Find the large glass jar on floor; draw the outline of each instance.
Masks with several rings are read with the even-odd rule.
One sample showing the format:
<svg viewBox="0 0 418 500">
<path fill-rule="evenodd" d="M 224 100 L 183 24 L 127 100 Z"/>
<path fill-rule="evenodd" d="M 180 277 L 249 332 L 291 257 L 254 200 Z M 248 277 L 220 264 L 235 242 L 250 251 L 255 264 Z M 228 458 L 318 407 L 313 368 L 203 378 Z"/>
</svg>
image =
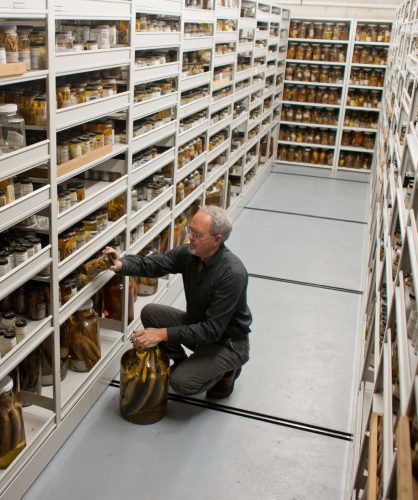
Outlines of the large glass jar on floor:
<svg viewBox="0 0 418 500">
<path fill-rule="evenodd" d="M 99 331 L 99 324 L 97 312 L 93 308 L 93 300 L 88 300 L 78 309 L 74 315 L 69 317 L 66 328 L 68 328 L 70 363 L 70 369 L 79 372 L 87 372 L 91 370 L 101 358 L 101 353 Z"/>
<path fill-rule="evenodd" d="M 11 377 L 6 376 L 0 383 L 0 469 L 4 469 L 8 467 L 23 449 L 26 445 L 24 423 L 22 413 L 22 406 L 13 393 L 13 381 Z"/>
<path fill-rule="evenodd" d="M 165 352 L 156 345 L 145 349 L 137 349 L 133 348 L 123 354 L 121 361 L 120 380 L 120 410 L 123 417 L 130 422 L 138 424 L 149 424 L 157 422 L 165 416 L 167 408 L 169 370 L 169 360 Z"/>
</svg>

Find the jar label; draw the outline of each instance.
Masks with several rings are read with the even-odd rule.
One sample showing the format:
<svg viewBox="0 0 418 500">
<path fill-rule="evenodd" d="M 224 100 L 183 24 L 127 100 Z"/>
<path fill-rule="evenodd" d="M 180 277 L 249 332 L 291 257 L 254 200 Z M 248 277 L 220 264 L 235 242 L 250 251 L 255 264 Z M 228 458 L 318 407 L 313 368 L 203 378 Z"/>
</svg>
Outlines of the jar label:
<svg viewBox="0 0 418 500">
<path fill-rule="evenodd" d="M 156 286 L 154 285 L 146 285 L 139 283 L 138 288 L 138 295 L 148 296 L 149 295 L 153 295 L 156 291 Z"/>
</svg>

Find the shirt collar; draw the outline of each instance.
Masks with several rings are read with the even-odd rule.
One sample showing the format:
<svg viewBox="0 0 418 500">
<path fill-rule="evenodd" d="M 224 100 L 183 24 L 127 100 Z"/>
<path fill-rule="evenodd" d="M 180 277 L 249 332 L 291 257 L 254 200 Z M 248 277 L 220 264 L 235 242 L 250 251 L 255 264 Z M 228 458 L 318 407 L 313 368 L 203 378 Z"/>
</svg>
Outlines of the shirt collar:
<svg viewBox="0 0 418 500">
<path fill-rule="evenodd" d="M 226 248 L 223 242 L 217 252 L 213 255 L 206 259 L 203 263 L 205 267 L 210 267 L 216 264 L 220 259 Z"/>
</svg>

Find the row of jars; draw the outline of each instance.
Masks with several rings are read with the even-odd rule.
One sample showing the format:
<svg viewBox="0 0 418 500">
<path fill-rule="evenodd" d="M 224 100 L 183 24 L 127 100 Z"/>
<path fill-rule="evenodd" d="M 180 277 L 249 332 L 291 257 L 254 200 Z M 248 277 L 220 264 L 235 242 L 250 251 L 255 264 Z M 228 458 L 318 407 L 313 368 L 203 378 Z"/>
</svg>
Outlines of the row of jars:
<svg viewBox="0 0 418 500">
<path fill-rule="evenodd" d="M 11 25 L 0 28 L 0 64 L 11 63 L 24 62 L 26 66 L 27 70 L 40 70 L 46 68 L 45 31 L 35 29 L 29 26 L 21 26 Z"/>
<path fill-rule="evenodd" d="M 132 212 L 136 212 L 140 210 L 157 197 L 166 191 L 170 186 L 171 179 L 166 179 L 163 174 L 157 174 L 135 186 L 131 191 L 131 208 Z"/>
<path fill-rule="evenodd" d="M 341 142 L 342 146 L 346 146 L 359 147 L 371 150 L 373 150 L 375 142 L 375 133 L 371 132 L 355 131 L 344 131 L 343 133 Z"/>
<path fill-rule="evenodd" d="M 382 65 L 386 65 L 388 52 L 387 49 L 367 46 L 356 46 L 353 51 L 352 59 L 352 63 L 357 64 L 367 64 Z"/>
<path fill-rule="evenodd" d="M 291 64 L 287 63 L 285 71 L 285 79 L 289 81 L 301 81 L 323 83 L 329 83 L 342 84 L 344 76 L 344 69 L 339 67 L 334 67 L 323 65 L 319 66 L 315 65 Z"/>
<path fill-rule="evenodd" d="M 297 102 L 316 103 L 330 105 L 337 105 L 341 103 L 340 89 L 328 87 L 319 87 L 311 86 L 307 87 L 302 85 L 287 85 L 286 83 L 284 90 L 283 97 L 284 101 Z"/>
<path fill-rule="evenodd" d="M 85 50 L 98 50 L 109 49 L 113 47 L 129 45 L 128 22 L 124 21 L 119 21 L 114 24 L 100 24 L 102 21 L 83 21 L 83 25 L 76 22 L 61 21 L 57 23 L 57 28 L 55 34 L 56 52 L 81 52 Z"/>
<path fill-rule="evenodd" d="M 223 55 L 233 53 L 235 52 L 235 43 L 230 42 L 232 43 L 224 43 L 216 44 L 215 49 L 215 53 L 218 55 Z"/>
<path fill-rule="evenodd" d="M 136 32 L 180 32 L 180 21 L 179 17 L 171 17 L 162 15 L 150 14 L 142 14 L 136 18 Z"/>
<path fill-rule="evenodd" d="M 212 36 L 213 32 L 213 25 L 209 23 L 185 23 L 184 28 L 184 34 L 185 38 L 201 37 L 205 37 Z"/>
<path fill-rule="evenodd" d="M 232 85 L 227 87 L 213 92 L 212 95 L 213 102 L 216 102 L 229 96 L 232 95 Z"/>
<path fill-rule="evenodd" d="M 217 5 L 218 7 L 229 8 L 238 8 L 239 4 L 239 0 L 217 0 Z M 193 1 L 191 0 L 186 0 L 189 1 Z"/>
<path fill-rule="evenodd" d="M 211 125 L 213 125 L 227 118 L 231 115 L 230 110 L 230 108 L 226 108 L 216 113 L 211 116 Z"/>
<path fill-rule="evenodd" d="M 239 117 L 243 115 L 247 112 L 247 106 L 245 102 L 246 101 L 239 101 L 241 102 L 234 103 L 233 114 L 233 120 L 235 120 Z"/>
<path fill-rule="evenodd" d="M 208 149 L 208 151 L 211 151 L 223 143 L 228 139 L 228 133 L 226 130 L 222 130 L 222 131 L 216 134 L 215 134 L 209 138 Z"/>
<path fill-rule="evenodd" d="M 245 141 L 245 132 L 238 130 L 240 129 L 235 129 L 232 131 L 231 138 L 231 153 L 236 151 L 244 145 Z"/>
<path fill-rule="evenodd" d="M 93 279 L 95 275 L 87 272 L 89 267 L 85 268 L 87 263 L 85 263 L 61 281 L 59 285 L 59 303 L 61 307 L 79 292 Z M 109 246 L 121 252 L 124 248 L 123 236 L 121 235 L 110 242 Z M 100 255 L 98 253 L 96 257 Z M 94 256 L 91 260 L 95 258 Z"/>
<path fill-rule="evenodd" d="M 205 142 L 203 137 L 197 137 L 197 138 L 187 143 L 179 148 L 178 153 L 177 164 L 178 162 L 178 168 L 182 168 L 203 153 L 205 146 Z"/>
<path fill-rule="evenodd" d="M 18 199 L 31 193 L 36 189 L 42 186 L 38 185 L 34 185 L 30 178 L 22 174 L 20 175 L 0 180 L 0 207 L 1 207 Z"/>
<path fill-rule="evenodd" d="M 248 131 L 248 141 L 250 141 L 259 134 L 260 130 L 260 126 L 259 124 L 252 129 Z"/>
<path fill-rule="evenodd" d="M 102 79 L 94 80 L 92 79 L 86 82 L 76 81 L 78 82 L 67 82 L 58 84 L 56 89 L 57 107 L 59 109 L 96 100 L 102 98 L 109 97 L 117 94 L 118 91 L 117 86 L 116 79 L 112 78 L 104 78 Z"/>
<path fill-rule="evenodd" d="M 0 249 L 0 276 L 3 276 L 13 269 L 29 259 L 36 253 L 40 251 L 44 245 L 41 238 L 35 233 L 27 233 L 20 231 L 16 228 L 14 228 L 2 233 L 2 239 Z"/>
<path fill-rule="evenodd" d="M 134 91 L 134 102 L 138 103 L 157 98 L 171 93 L 176 91 L 177 86 L 175 77 L 174 78 L 161 81 L 148 83 L 137 86 Z"/>
<path fill-rule="evenodd" d="M 250 79 L 245 79 L 235 84 L 235 88 L 236 92 L 244 89 L 249 87 L 251 84 Z"/>
<path fill-rule="evenodd" d="M 370 42 L 389 43 L 391 38 L 391 25 L 383 23 L 364 23 L 362 22 L 357 24 L 357 28 L 355 37 L 355 41 Z"/>
<path fill-rule="evenodd" d="M 206 87 L 201 87 L 197 89 L 193 89 L 185 92 L 181 94 L 181 106 L 183 106 L 200 99 L 202 99 L 209 96 L 209 88 L 205 86 Z"/>
<path fill-rule="evenodd" d="M 373 155 L 365 153 L 354 153 L 342 151 L 340 153 L 338 164 L 339 167 L 351 168 L 362 169 L 370 169 L 372 163 Z"/>
<path fill-rule="evenodd" d="M 137 153 L 133 156 L 132 163 L 132 169 L 136 169 L 142 166 L 155 159 L 162 154 L 163 154 L 171 148 L 157 145 L 145 149 Z"/>
<path fill-rule="evenodd" d="M 287 59 L 296 60 L 302 60 L 345 63 L 346 61 L 346 45 L 330 44 L 307 44 L 289 43 L 287 54 Z"/>
<path fill-rule="evenodd" d="M 349 90 L 347 98 L 347 105 L 350 106 L 370 108 L 377 109 L 381 107 L 381 91 L 373 91 L 353 90 Z"/>
<path fill-rule="evenodd" d="M 295 147 L 279 145 L 278 150 L 278 160 L 281 161 L 295 163 L 307 163 L 328 166 L 332 166 L 334 159 L 334 152 L 331 150 L 321 149 L 306 147 L 307 148 L 299 147 Z"/>
<path fill-rule="evenodd" d="M 236 32 L 237 30 L 237 21 L 232 20 L 228 19 L 218 19 L 217 22 L 216 30 L 220 32 Z"/>
<path fill-rule="evenodd" d="M 65 211 L 79 203 L 85 199 L 86 193 L 85 184 L 81 182 L 71 182 L 67 184 L 63 184 L 59 186 L 57 194 L 58 198 L 58 212 L 61 213 Z"/>
<path fill-rule="evenodd" d="M 305 21 L 295 20 L 290 22 L 289 34 L 289 38 L 302 38 L 307 39 L 330 40 L 349 40 L 349 26 L 347 23 L 329 22 L 322 23 L 324 22 Z"/>
<path fill-rule="evenodd" d="M 176 189 L 176 205 L 182 201 L 198 187 L 201 185 L 203 177 L 203 173 L 198 169 L 193 172 L 187 177 L 177 184 Z"/>
<path fill-rule="evenodd" d="M 384 83 L 385 75 L 385 71 L 383 70 L 366 68 L 362 69 L 353 68 L 351 72 L 350 79 L 350 84 L 368 86 L 383 87 Z"/>
<path fill-rule="evenodd" d="M 17 104 L 16 112 L 23 120 L 23 125 L 35 125 L 43 127 L 46 127 L 47 123 L 47 100 L 43 90 L 35 86 L 24 91 L 23 88 L 14 89 L 10 88 L 0 92 L 0 104 Z M 10 128 L 15 124 L 16 126 L 16 118 L 10 117 Z"/>
<path fill-rule="evenodd" d="M 225 178 L 222 176 L 206 190 L 205 197 L 205 205 L 211 205 L 221 207 L 223 206 L 223 202 L 225 189 Z"/>
<path fill-rule="evenodd" d="M 202 111 L 189 116 L 181 120 L 180 119 L 179 128 L 179 133 L 182 133 L 203 123 L 207 121 L 208 117 L 207 116 L 207 111 Z"/>
<path fill-rule="evenodd" d="M 138 136 L 146 133 L 172 121 L 175 119 L 175 112 L 174 108 L 169 108 L 160 111 L 154 114 L 142 119 L 138 120 L 134 122 L 133 131 L 133 138 Z"/>
<path fill-rule="evenodd" d="M 214 6 L 214 4 L 213 0 L 185 0 L 185 4 L 186 8 L 196 8 L 208 10 L 212 10 Z M 228 0 L 229 1 L 236 1 L 234 0 Z M 226 0 L 222 0 L 226 2 L 227 0 Z"/>
<path fill-rule="evenodd" d="M 318 125 L 337 125 L 338 121 L 338 111 L 331 108 L 326 109 L 303 107 L 303 108 L 284 104 L 282 109 L 281 118 L 284 121 L 290 122 L 311 123 Z"/>
<path fill-rule="evenodd" d="M 335 130 L 317 129 L 308 127 L 288 126 L 281 126 L 279 134 L 279 139 L 282 141 L 314 144 L 318 144 L 326 146 L 334 146 L 335 142 L 336 134 Z"/>
<path fill-rule="evenodd" d="M 176 50 L 163 49 L 156 51 L 139 51 L 135 58 L 135 66 L 138 70 L 138 68 L 151 67 L 174 62 L 178 61 L 178 54 Z"/>
<path fill-rule="evenodd" d="M 65 132 L 60 134 L 57 140 L 57 164 L 63 164 L 70 160 L 82 157 L 82 156 L 102 147 L 106 145 L 110 145 L 114 143 L 114 124 L 112 120 L 106 120 L 98 122 L 90 122 L 74 129 L 70 129 Z"/>
<path fill-rule="evenodd" d="M 344 119 L 344 126 L 348 127 L 369 128 L 377 128 L 378 124 L 378 115 L 374 113 L 358 111 L 347 110 Z"/>
<path fill-rule="evenodd" d="M 4 329 L 15 330 L 15 322 L 19 319 L 24 319 L 34 321 L 39 321 L 47 317 L 50 313 L 50 288 L 46 285 L 29 281 L 4 298 L 0 302 L 0 310 L 3 314 L 1 320 Z M 8 315 L 11 311 L 15 316 Z"/>
<path fill-rule="evenodd" d="M 221 83 L 225 83 L 232 80 L 233 71 L 232 66 L 222 66 L 224 67 L 219 67 L 214 70 L 213 78 L 213 82 L 215 85 Z"/>
</svg>

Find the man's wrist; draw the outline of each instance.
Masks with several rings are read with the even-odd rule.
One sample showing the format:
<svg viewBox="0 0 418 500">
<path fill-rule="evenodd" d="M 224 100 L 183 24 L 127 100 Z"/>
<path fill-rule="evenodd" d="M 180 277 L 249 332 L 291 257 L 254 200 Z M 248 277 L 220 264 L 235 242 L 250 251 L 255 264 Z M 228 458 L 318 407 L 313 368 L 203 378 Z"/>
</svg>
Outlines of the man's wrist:
<svg viewBox="0 0 418 500">
<path fill-rule="evenodd" d="M 168 335 L 167 328 L 162 328 L 160 329 L 161 341 L 167 341 L 168 339 Z"/>
</svg>

